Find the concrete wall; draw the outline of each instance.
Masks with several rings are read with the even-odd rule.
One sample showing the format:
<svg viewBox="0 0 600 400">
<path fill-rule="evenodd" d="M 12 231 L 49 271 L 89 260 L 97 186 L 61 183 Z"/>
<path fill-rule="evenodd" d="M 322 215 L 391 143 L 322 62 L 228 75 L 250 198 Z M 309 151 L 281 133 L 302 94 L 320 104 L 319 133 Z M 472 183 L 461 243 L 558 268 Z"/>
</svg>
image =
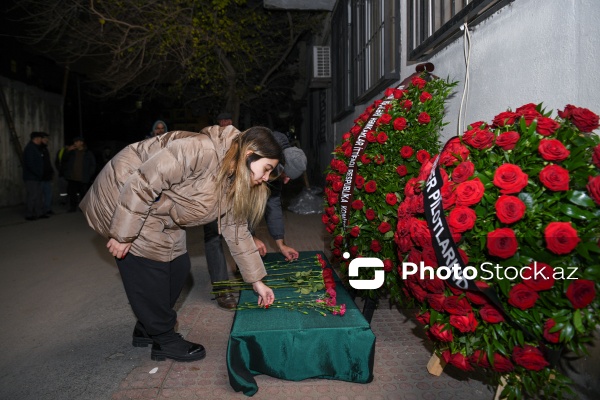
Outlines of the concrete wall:
<svg viewBox="0 0 600 400">
<path fill-rule="evenodd" d="M 63 102 L 62 96 L 52 93 L 45 92 L 35 87 L 26 85 L 22 83 L 10 80 L 0 76 L 0 86 L 4 94 L 22 149 L 29 141 L 31 131 L 44 131 L 50 134 L 49 148 L 50 154 L 53 158 L 58 149 L 62 146 L 64 137 Z M 22 168 L 12 142 L 8 123 L 4 113 L 1 109 L 0 123 L 0 207 L 21 204 L 24 200 L 24 186 L 22 176 Z"/>
</svg>

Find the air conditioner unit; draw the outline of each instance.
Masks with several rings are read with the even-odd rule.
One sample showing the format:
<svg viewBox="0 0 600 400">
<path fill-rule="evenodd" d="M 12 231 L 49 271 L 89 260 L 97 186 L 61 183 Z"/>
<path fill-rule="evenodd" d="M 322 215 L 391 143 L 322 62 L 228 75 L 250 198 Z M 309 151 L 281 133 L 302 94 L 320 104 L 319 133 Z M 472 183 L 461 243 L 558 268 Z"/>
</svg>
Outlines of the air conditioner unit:
<svg viewBox="0 0 600 400">
<path fill-rule="evenodd" d="M 331 77 L 331 67 L 330 46 L 313 46 L 313 79 L 320 79 L 329 80 Z"/>
</svg>

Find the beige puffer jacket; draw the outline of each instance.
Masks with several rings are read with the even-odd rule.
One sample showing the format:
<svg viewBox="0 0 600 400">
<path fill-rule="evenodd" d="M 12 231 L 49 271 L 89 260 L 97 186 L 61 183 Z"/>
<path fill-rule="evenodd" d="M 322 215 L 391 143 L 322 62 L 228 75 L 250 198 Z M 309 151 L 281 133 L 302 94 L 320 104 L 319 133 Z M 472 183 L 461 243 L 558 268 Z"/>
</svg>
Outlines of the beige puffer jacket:
<svg viewBox="0 0 600 400">
<path fill-rule="evenodd" d="M 232 126 L 223 128 L 213 126 L 204 129 L 201 133 L 174 131 L 130 145 L 117 154 L 102 170 L 80 204 L 90 226 L 106 238 L 112 238 L 123 243 L 132 242 L 130 252 L 135 255 L 162 262 L 168 262 L 187 252 L 185 228 L 205 224 L 220 218 L 221 232 L 246 282 L 256 282 L 266 275 L 265 268 L 246 224 L 237 226 L 230 216 L 224 201 L 226 188 L 218 187 L 216 179 L 218 169 L 225 153 L 240 132 Z"/>
</svg>

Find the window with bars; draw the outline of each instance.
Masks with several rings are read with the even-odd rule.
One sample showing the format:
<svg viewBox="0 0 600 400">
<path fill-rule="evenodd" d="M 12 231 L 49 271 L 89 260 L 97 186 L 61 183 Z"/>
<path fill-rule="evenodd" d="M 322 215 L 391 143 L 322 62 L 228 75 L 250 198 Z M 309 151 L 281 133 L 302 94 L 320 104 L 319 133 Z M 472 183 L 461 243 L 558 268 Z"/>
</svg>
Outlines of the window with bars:
<svg viewBox="0 0 600 400">
<path fill-rule="evenodd" d="M 338 119 L 352 111 L 354 104 L 359 104 L 373 96 L 400 77 L 400 27 L 399 10 L 400 2 L 396 0 L 339 0 L 332 16 L 332 45 L 333 87 L 333 119 Z"/>
<path fill-rule="evenodd" d="M 407 9 L 407 23 L 408 61 L 417 61 L 426 59 L 461 35 L 460 27 L 466 22 L 469 26 L 473 26 L 513 0 L 408 0 Z"/>
</svg>

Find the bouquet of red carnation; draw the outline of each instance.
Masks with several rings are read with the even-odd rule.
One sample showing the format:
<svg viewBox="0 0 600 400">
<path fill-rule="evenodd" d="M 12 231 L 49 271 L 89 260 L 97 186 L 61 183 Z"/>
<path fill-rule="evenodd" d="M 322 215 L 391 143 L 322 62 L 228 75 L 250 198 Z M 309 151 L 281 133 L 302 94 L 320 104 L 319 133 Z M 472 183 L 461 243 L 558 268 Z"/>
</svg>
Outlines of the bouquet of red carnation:
<svg viewBox="0 0 600 400">
<path fill-rule="evenodd" d="M 342 144 L 336 148 L 326 176 L 325 200 L 326 204 L 322 220 L 328 232 L 333 235 L 331 246 L 334 259 L 341 262 L 342 270 L 346 271 L 348 260 L 342 259 L 343 252 L 348 252 L 351 258 L 361 257 L 377 257 L 383 260 L 387 278 L 382 288 L 377 291 L 368 291 L 359 295 L 374 298 L 390 293 L 392 298 L 399 299 L 400 295 L 395 268 L 398 264 L 397 252 L 392 240 L 396 223 L 398 202 L 403 198 L 402 189 L 407 178 L 417 173 L 423 162 L 429 160 L 430 154 L 439 151 L 439 131 L 443 125 L 444 103 L 455 84 L 426 74 L 420 75 L 415 74 L 399 87 L 386 89 L 384 100 L 377 100 L 366 109 L 350 130 L 342 135 Z M 372 279 L 373 271 L 359 269 L 360 279 Z"/>
<path fill-rule="evenodd" d="M 497 380 L 504 373 L 508 382 L 501 396 L 517 398 L 543 395 L 549 398 L 569 391 L 569 379 L 562 374 L 557 364 L 562 350 L 584 353 L 600 320 L 600 247 L 600 148 L 598 136 L 590 133 L 598 127 L 599 116 L 586 109 L 568 105 L 553 118 L 538 105 L 528 104 L 521 107 L 498 114 L 490 124 L 479 121 L 471 124 L 463 136 L 450 139 L 439 156 L 423 166 L 418 177 L 405 185 L 406 196 L 398 209 L 398 222 L 394 239 L 398 247 L 399 256 L 405 263 L 399 272 L 404 279 L 403 292 L 420 304 L 421 310 L 417 318 L 422 322 L 438 353 L 449 363 L 465 371 L 480 367 L 495 373 Z M 430 186 L 438 185 L 439 191 L 432 192 Z"/>
</svg>

